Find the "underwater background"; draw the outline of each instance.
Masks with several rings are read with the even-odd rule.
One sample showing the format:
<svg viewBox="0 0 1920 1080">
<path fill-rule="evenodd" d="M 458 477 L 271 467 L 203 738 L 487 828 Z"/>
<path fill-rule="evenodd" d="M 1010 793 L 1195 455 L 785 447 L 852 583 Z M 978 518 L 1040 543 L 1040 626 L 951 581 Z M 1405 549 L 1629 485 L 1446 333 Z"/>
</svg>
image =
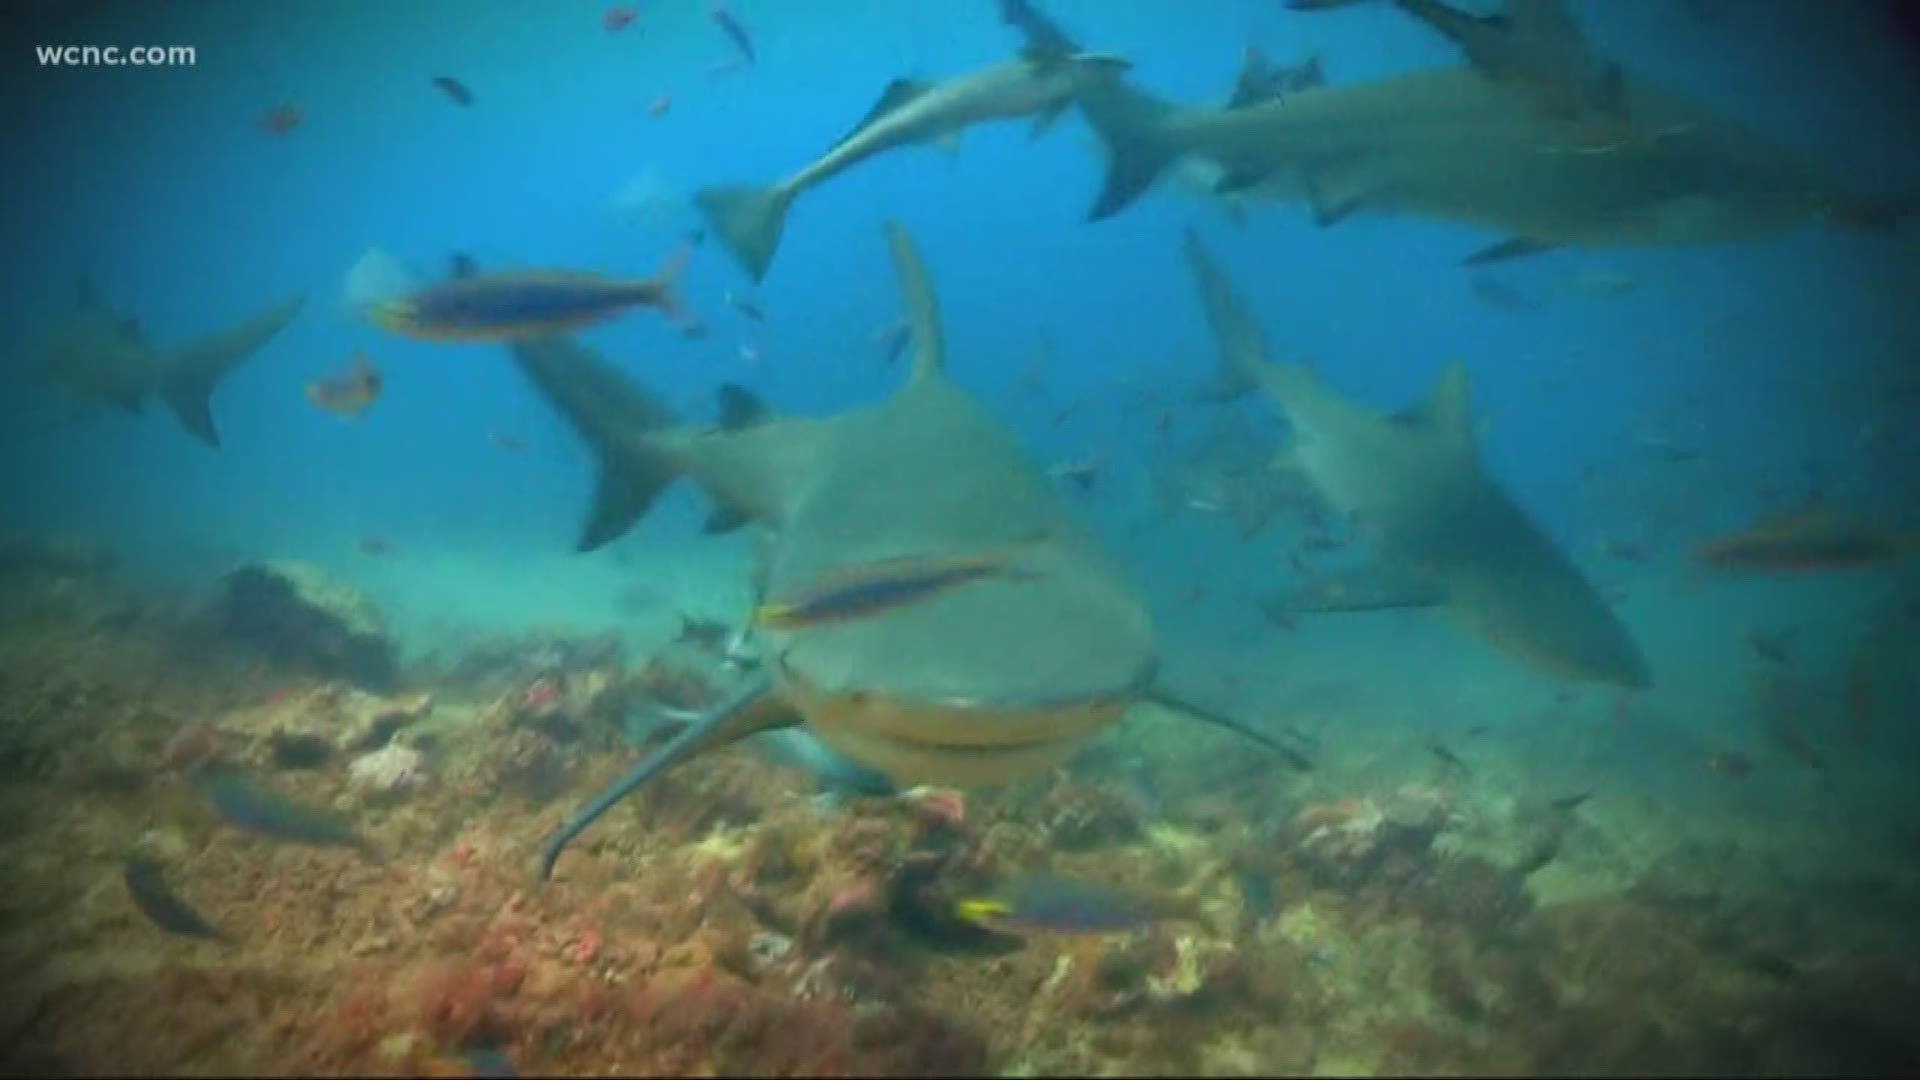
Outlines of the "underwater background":
<svg viewBox="0 0 1920 1080">
<path fill-rule="evenodd" d="M 785 176 L 845 134 L 896 77 L 939 79 L 1008 57 L 1019 41 L 986 0 L 731 0 L 754 54 L 745 65 L 703 2 L 641 3 L 619 27 L 605 3 L 42 4 L 5 29 L 6 257 L 0 648 L 6 1055 L 41 1071 L 484 1073 L 498 1055 L 525 1071 L 576 1073 L 1550 1073 L 1895 1073 L 1920 1053 L 1899 1015 L 1919 985 L 1920 807 L 1909 778 L 1920 759 L 1920 583 L 1912 558 L 1783 574 L 1716 574 L 1693 557 L 1702 544 L 1799 505 L 1839 506 L 1902 540 L 1920 528 L 1920 250 L 1913 227 L 1878 236 L 1808 228 L 1735 245 L 1563 249 L 1469 271 L 1488 230 L 1409 214 L 1362 214 L 1322 227 L 1299 205 L 1222 201 L 1166 181 L 1113 220 L 1087 222 L 1104 155 L 1083 118 L 974 125 L 956 152 L 911 147 L 865 162 L 799 201 L 764 282 L 741 273 L 691 200 L 700 187 Z M 531 871 L 539 839 L 642 751 L 644 700 L 699 704 L 724 661 L 689 625 L 741 626 L 755 608 L 753 530 L 705 533 L 709 498 L 678 483 L 633 531 L 591 553 L 574 549 L 595 485 L 596 457 L 493 342 L 447 343 L 384 333 L 347 303 L 343 281 L 374 248 L 432 280 L 461 252 L 488 268 L 563 267 L 641 279 L 693 242 L 678 288 L 704 336 L 643 311 L 574 334 L 691 424 L 710 423 L 721 384 L 744 386 L 782 415 L 831 415 L 883 400 L 909 378 L 880 339 L 902 311 L 882 222 L 910 229 L 941 300 L 951 377 L 1006 426 L 1138 585 L 1171 672 L 1217 709 L 1310 749 L 1311 773 L 1151 709 L 1103 732 L 1064 768 L 948 801 L 920 792 L 819 804 L 805 763 L 743 747 L 686 764 L 600 823 L 607 834 L 543 891 Z M 1269 349 L 1381 413 L 1419 400 L 1451 360 L 1465 363 L 1482 464 L 1601 591 L 1648 659 L 1652 688 L 1631 691 L 1540 674 L 1430 609 L 1281 616 L 1269 599 L 1316 569 L 1365 561 L 1366 541 L 1259 509 L 1234 517 L 1289 430 L 1269 401 L 1199 402 L 1218 352 L 1179 246 L 1196 227 L 1264 329 Z M 1877 192 L 1920 184 L 1920 55 L 1900 4 L 1635 0 L 1573 7 L 1595 49 Z M 1045 12 L 1174 101 L 1222 101 L 1250 43 L 1283 64 L 1321 54 L 1330 88 L 1460 62 L 1457 49 L 1383 3 L 1309 15 L 1272 0 L 1050 0 Z M 213 393 L 218 452 L 184 434 L 166 407 L 80 409 L 42 385 L 37 340 L 84 283 L 165 346 L 304 294 L 302 312 Z M 910 913 L 933 860 L 962 894 L 988 878 L 1042 870 L 1182 894 L 1204 915 L 1106 937 L 1041 929 L 1004 951 Z M 380 679 L 306 662 L 283 619 L 235 620 L 233 570 L 289 564 L 337 593 L 395 657 Z M 183 761 L 218 756 L 351 821 L 386 854 L 377 864 L 322 838 L 261 839 Z M 219 945 L 157 930 L 125 869 L 131 844 L 228 937 Z M 48 67 L 34 44 L 190 44 L 191 67 Z M 376 403 L 348 419 L 308 392 L 362 355 L 380 374 Z M 367 795 L 354 767 L 389 744 L 418 751 L 433 780 Z"/>
</svg>

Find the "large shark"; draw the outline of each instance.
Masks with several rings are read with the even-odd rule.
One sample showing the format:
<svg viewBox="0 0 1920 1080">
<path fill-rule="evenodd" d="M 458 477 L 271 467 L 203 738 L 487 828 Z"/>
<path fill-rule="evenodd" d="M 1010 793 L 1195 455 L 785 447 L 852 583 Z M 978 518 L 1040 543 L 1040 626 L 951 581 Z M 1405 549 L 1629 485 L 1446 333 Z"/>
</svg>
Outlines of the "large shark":
<svg viewBox="0 0 1920 1080">
<path fill-rule="evenodd" d="M 1015 578 L 984 578 L 923 601 L 849 621 L 758 630 L 755 641 L 766 662 L 734 694 L 663 746 L 569 821 L 543 848 L 543 875 L 569 840 L 612 804 L 665 768 L 689 756 L 771 728 L 802 723 L 836 751 L 899 782 L 971 785 L 1015 779 L 1056 765 L 1138 702 L 1153 701 L 1270 744 L 1302 766 L 1298 753 L 1170 693 L 1159 683 L 1159 653 L 1145 608 L 1125 574 L 1074 515 L 1012 435 L 948 378 L 936 298 L 906 232 L 890 224 L 888 238 L 905 297 L 915 356 L 909 384 L 879 404 L 824 418 L 777 417 L 736 408 L 734 422 L 703 430 L 669 426 L 644 403 L 610 388 L 619 379 L 575 344 L 555 339 L 513 346 L 520 365 L 596 450 L 603 471 L 582 546 L 604 541 L 638 517 L 666 485 L 682 474 L 698 483 L 717 503 L 759 526 L 758 588 L 762 595 L 792 595 L 843 569 L 903 557 L 940 557 L 1019 548 L 1024 573 Z"/>
<path fill-rule="evenodd" d="M 1246 374 L 1278 405 L 1295 435 L 1290 455 L 1334 506 L 1375 537 L 1385 559 L 1401 568 L 1392 599 L 1369 606 L 1411 606 L 1439 600 L 1474 633 L 1528 665 L 1550 673 L 1635 688 L 1650 686 L 1651 675 L 1637 645 L 1587 579 L 1480 466 L 1469 414 L 1464 367 L 1450 364 L 1425 402 L 1393 415 L 1381 415 L 1332 392 L 1302 364 L 1271 364 L 1258 349 L 1258 337 L 1234 328 L 1252 318 L 1192 229 L 1186 235 L 1187 257 L 1219 339 L 1222 363 Z M 1219 312 L 1234 315 L 1222 334 Z M 1428 590 L 1408 584 L 1420 577 L 1432 583 Z"/>
<path fill-rule="evenodd" d="M 1597 57 L 1563 0 L 1508 0 L 1500 14 L 1480 15 L 1462 11 L 1441 0 L 1392 0 L 1392 5 L 1430 27 L 1458 47 L 1468 63 L 1488 78 L 1517 86 L 1533 97 L 1538 106 L 1561 118 L 1619 116 L 1623 109 L 1621 67 Z M 1376 0 L 1289 0 L 1294 10 L 1324 10 L 1372 3 Z"/>
<path fill-rule="evenodd" d="M 1108 174 L 1089 218 L 1106 218 L 1133 202 L 1171 165 L 1189 155 L 1212 160 L 1223 170 L 1222 187 L 1308 203 L 1320 224 L 1331 224 L 1356 211 L 1404 212 L 1486 226 L 1504 237 L 1466 261 L 1487 262 L 1566 245 L 1689 245 L 1746 241 L 1814 223 L 1873 230 L 1890 229 L 1920 210 L 1920 191 L 1870 195 L 1847 189 L 1816 163 L 1694 103 L 1625 75 L 1620 80 L 1621 114 L 1596 122 L 1589 116 L 1568 118 L 1540 108 L 1534 94 L 1463 67 L 1403 74 L 1362 84 L 1310 89 L 1280 100 L 1230 108 L 1179 106 L 1129 86 L 1093 87 L 1079 97 L 1081 108 L 1109 146 Z"/>
<path fill-rule="evenodd" d="M 1131 66 L 1122 58 L 1030 47 L 1016 57 L 936 84 L 907 79 L 894 80 L 858 125 L 819 158 L 773 186 L 726 186 L 700 190 L 693 198 L 731 254 L 756 282 L 763 277 L 775 254 L 789 207 L 798 195 L 868 158 L 898 147 L 928 143 L 952 143 L 966 127 L 983 122 L 1034 116 L 1036 136 L 1064 112 L 1081 91 Z"/>
<path fill-rule="evenodd" d="M 131 412 L 140 412 L 149 397 L 157 395 L 169 405 L 184 429 L 216 450 L 220 442 L 210 414 L 210 396 L 218 381 L 272 339 L 299 311 L 304 298 L 290 298 L 243 322 L 173 349 L 163 350 L 148 343 L 134 318 L 108 309 L 90 285 L 82 283 L 75 308 L 55 321 L 45 334 L 31 368 L 50 386 L 82 402 L 109 405 Z"/>
</svg>

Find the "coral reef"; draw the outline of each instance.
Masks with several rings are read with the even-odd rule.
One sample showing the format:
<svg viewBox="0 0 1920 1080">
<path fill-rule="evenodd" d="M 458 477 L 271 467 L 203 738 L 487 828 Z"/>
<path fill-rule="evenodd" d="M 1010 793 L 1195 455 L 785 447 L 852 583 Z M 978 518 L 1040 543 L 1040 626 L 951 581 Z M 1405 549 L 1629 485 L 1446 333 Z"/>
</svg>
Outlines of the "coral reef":
<svg viewBox="0 0 1920 1080">
<path fill-rule="evenodd" d="M 582 836 L 543 887 L 532 878 L 538 843 L 567 812 L 646 751 L 621 737 L 637 701 L 696 707 L 712 698 L 716 672 L 685 650 L 666 649 L 631 668 L 606 643 L 538 633 L 390 675 L 406 695 L 316 671 L 305 654 L 265 657 L 173 608 L 52 560 L 26 561 L 0 613 L 0 854 L 0 959 L 11 975 L 0 997 L 0 1062 L 8 1073 L 199 1073 L 475 1075 L 501 1057 L 523 1073 L 682 1075 L 1380 1074 L 1795 1074 L 1898 1071 L 1920 1053 L 1901 1007 L 1920 991 L 1911 882 L 1858 859 L 1826 877 L 1786 875 L 1759 846 L 1681 842 L 1596 896 L 1548 900 L 1524 850 L 1542 821 L 1580 852 L 1599 843 L 1500 796 L 1416 781 L 1219 784 L 1141 774 L 1105 745 L 1055 774 L 989 791 L 922 789 L 821 807 L 806 776 L 743 748 L 726 748 L 660 777 Z M 1155 897 L 1161 916 L 1127 933 L 1004 933 L 961 920 L 957 903 L 1000 880 L 1045 872 Z M 265 774 L 291 798 L 345 817 L 379 854 L 278 842 L 215 815 L 188 778 L 214 761 Z M 121 883 L 128 852 L 165 867 L 168 884 L 230 941 L 182 937 L 149 923 Z"/>
</svg>

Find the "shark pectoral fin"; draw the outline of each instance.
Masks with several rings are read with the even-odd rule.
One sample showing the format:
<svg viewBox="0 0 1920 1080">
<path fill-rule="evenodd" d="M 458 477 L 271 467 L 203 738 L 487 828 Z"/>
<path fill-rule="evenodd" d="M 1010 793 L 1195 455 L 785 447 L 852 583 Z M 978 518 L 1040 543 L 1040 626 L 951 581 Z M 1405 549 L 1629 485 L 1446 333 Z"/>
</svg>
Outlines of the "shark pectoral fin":
<svg viewBox="0 0 1920 1080">
<path fill-rule="evenodd" d="M 759 396 L 735 383 L 724 383 L 716 393 L 718 404 L 718 423 L 722 430 L 735 431 L 765 423 L 772 418 L 772 411 Z"/>
<path fill-rule="evenodd" d="M 759 733 L 799 723 L 798 717 L 770 692 L 770 680 L 759 675 L 698 719 L 689 723 L 667 743 L 656 750 L 602 792 L 551 835 L 541 846 L 540 880 L 547 880 L 561 851 L 574 838 L 611 807 L 658 774 L 682 760 Z"/>
<path fill-rule="evenodd" d="M 1299 750 L 1220 712 L 1198 704 L 1187 698 L 1161 686 L 1154 686 L 1146 696 L 1147 700 L 1171 711 L 1231 732 L 1265 747 L 1280 755 L 1294 768 L 1303 772 L 1313 771 L 1314 763 Z"/>
<path fill-rule="evenodd" d="M 701 529 L 702 535 L 718 535 L 731 532 L 749 523 L 750 517 L 738 508 L 726 506 L 715 506 L 704 520 Z"/>
<path fill-rule="evenodd" d="M 1234 167 L 1224 170 L 1214 184 L 1213 193 L 1218 196 L 1230 195 L 1245 191 L 1257 185 L 1271 175 L 1271 170 Z"/>
<path fill-rule="evenodd" d="M 1550 251 L 1563 246 L 1560 242 L 1524 237 L 1513 237 L 1479 250 L 1462 260 L 1461 265 L 1471 267 L 1486 265 Z"/>
<path fill-rule="evenodd" d="M 1315 225 L 1323 228 L 1336 225 L 1375 199 L 1379 193 L 1379 186 L 1372 181 L 1351 170 L 1320 170 L 1305 172 L 1301 178 Z"/>
<path fill-rule="evenodd" d="M 1071 105 L 1071 99 L 1063 99 L 1056 104 L 1043 109 L 1035 115 L 1029 130 L 1028 135 L 1030 141 L 1037 140 L 1046 134 Z"/>
<path fill-rule="evenodd" d="M 194 342 L 178 350 L 167 363 L 157 387 L 186 431 L 217 450 L 220 443 L 210 413 L 210 395 L 220 379 L 255 353 L 291 321 L 304 304 L 304 297 L 292 298 L 243 323 Z"/>
</svg>

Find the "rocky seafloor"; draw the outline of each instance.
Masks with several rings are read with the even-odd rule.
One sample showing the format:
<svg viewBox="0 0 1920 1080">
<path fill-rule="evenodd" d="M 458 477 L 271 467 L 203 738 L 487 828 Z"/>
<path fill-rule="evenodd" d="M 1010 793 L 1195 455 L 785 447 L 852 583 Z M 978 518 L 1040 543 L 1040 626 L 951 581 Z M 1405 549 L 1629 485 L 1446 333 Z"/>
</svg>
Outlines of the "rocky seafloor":
<svg viewBox="0 0 1920 1080">
<path fill-rule="evenodd" d="M 1673 842 L 1657 860 L 1611 862 L 1588 805 L 1491 798 L 1448 770 L 1346 784 L 1332 767 L 1304 775 L 1246 753 L 1220 754 L 1226 736 L 1129 721 L 1055 774 L 997 790 L 821 800 L 812 777 L 741 745 L 666 773 L 581 836 L 541 885 L 535 849 L 556 824 L 645 750 L 625 740 L 621 721 L 642 698 L 695 704 L 715 692 L 716 658 L 691 642 L 633 658 L 610 642 L 531 634 L 401 665 L 365 600 L 308 572 L 268 564 L 232 574 L 207 597 L 166 598 L 116 585 L 108 559 L 15 543 L 0 561 L 0 1050 L 7 1074 L 490 1074 L 671 1075 L 1287 1074 L 1816 1075 L 1907 1072 L 1920 1062 L 1911 1004 L 1920 999 L 1911 878 L 1866 873 L 1837 888 L 1783 871 L 1758 843 Z M 1179 897 L 1187 914 L 1126 934 L 1003 937 L 954 921 L 952 901 L 992 879 L 1042 870 Z M 352 822 L 368 849 L 280 842 L 225 822 L 188 778 L 210 760 Z M 122 875 L 134 855 L 152 862 L 224 940 L 165 933 L 141 914 Z M 1539 886 L 1560 862 L 1631 866 L 1559 897 Z"/>
</svg>

